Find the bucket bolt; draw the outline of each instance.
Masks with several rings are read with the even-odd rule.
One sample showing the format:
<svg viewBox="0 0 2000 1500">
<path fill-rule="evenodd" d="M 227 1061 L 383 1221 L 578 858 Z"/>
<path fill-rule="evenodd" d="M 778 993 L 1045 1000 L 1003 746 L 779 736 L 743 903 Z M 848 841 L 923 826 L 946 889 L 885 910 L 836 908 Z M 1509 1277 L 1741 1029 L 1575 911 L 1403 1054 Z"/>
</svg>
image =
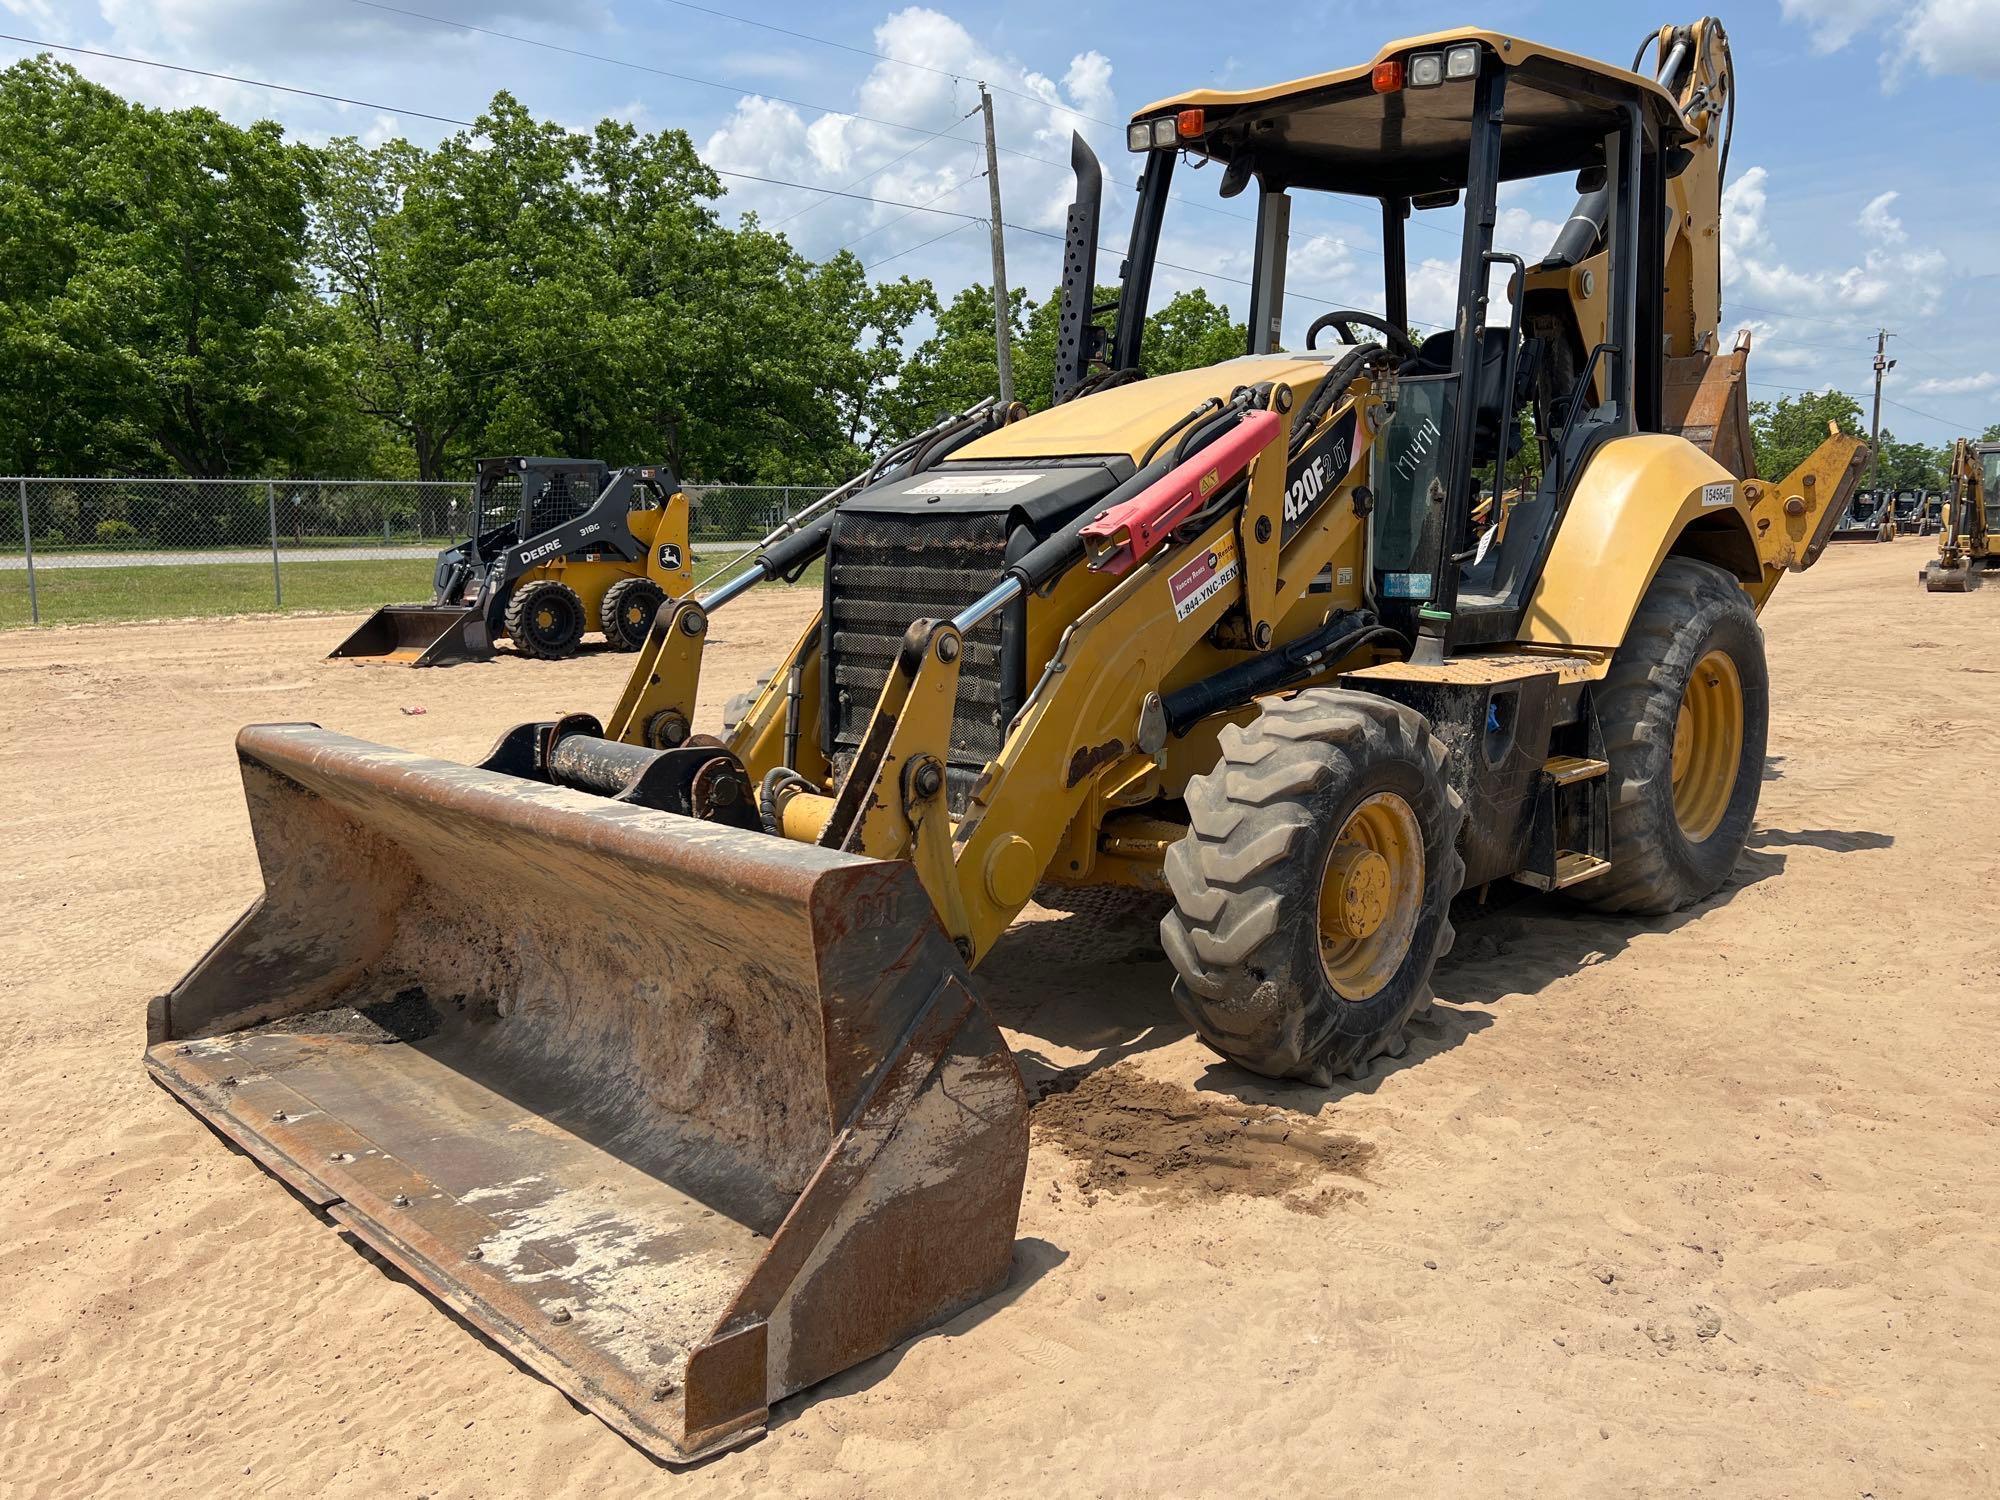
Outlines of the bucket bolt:
<svg viewBox="0 0 2000 1500">
<path fill-rule="evenodd" d="M 649 746 L 656 749 L 673 749 L 684 743 L 689 736 L 689 724 L 685 715 L 674 709 L 662 709 L 653 714 L 646 722 L 645 731 Z"/>
<path fill-rule="evenodd" d="M 926 756 L 918 759 L 912 763 L 910 778 L 911 791 L 918 800 L 928 800 L 938 795 L 942 791 L 945 781 L 944 769 L 935 758 Z"/>
</svg>

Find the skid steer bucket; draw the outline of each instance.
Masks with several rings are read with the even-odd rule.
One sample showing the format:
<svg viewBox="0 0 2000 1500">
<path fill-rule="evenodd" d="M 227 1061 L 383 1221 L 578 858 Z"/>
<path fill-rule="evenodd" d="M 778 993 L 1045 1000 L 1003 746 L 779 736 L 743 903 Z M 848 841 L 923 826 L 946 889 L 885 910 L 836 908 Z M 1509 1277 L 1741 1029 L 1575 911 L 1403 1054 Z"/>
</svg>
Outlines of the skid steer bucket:
<svg viewBox="0 0 2000 1500">
<path fill-rule="evenodd" d="M 470 660 L 482 660 L 492 655 L 492 644 L 479 609 L 474 606 L 393 605 L 381 608 L 330 652 L 328 659 L 374 659 L 411 666 L 447 665 Z"/>
<path fill-rule="evenodd" d="M 1026 1099 L 1018 1071 L 908 863 L 867 860 L 369 744 L 302 724 L 246 728 L 237 746 L 266 893 L 149 1014 L 147 1064 L 156 1079 L 250 1155 L 536 1371 L 651 1453 L 679 1462 L 756 1436 L 770 1402 L 849 1366 L 995 1292 L 1008 1274 L 1026 1156 Z"/>
</svg>

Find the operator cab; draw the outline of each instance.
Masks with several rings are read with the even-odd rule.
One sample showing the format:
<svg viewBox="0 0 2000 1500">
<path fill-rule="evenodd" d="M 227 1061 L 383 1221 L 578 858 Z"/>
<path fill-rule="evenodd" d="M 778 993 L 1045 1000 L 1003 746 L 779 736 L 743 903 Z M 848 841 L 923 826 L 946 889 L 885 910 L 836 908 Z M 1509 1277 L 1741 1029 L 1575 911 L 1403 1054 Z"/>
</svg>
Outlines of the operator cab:
<svg viewBox="0 0 2000 1500">
<path fill-rule="evenodd" d="M 1373 201 L 1381 225 L 1384 271 L 1381 312 L 1335 309 L 1312 322 L 1308 350 L 1380 340 L 1395 405 L 1379 433 L 1372 471 L 1372 598 L 1384 621 L 1405 631 L 1425 656 L 1516 639 L 1575 480 L 1593 446 L 1621 434 L 1662 431 L 1665 181 L 1688 163 L 1689 130 L 1661 81 L 1490 32 L 1464 30 L 1396 45 L 1369 64 L 1248 93 L 1200 91 L 1144 109 L 1129 128 L 1128 144 L 1146 160 L 1115 325 L 1100 350 L 1110 369 L 1136 368 L 1163 215 L 1177 162 L 1218 166 L 1223 198 L 1257 188 L 1249 354 L 1279 352 L 1293 195 L 1319 192 Z M 1461 216 L 1453 325 L 1412 337 L 1406 231 L 1414 215 L 1455 208 Z M 1577 206 L 1535 264 L 1494 246 L 1500 185 L 1540 177 L 1573 183 Z M 1072 324 L 1081 374 L 1096 330 Z M 1664 84 L 1685 64 L 1678 49 L 1661 63 Z"/>
</svg>

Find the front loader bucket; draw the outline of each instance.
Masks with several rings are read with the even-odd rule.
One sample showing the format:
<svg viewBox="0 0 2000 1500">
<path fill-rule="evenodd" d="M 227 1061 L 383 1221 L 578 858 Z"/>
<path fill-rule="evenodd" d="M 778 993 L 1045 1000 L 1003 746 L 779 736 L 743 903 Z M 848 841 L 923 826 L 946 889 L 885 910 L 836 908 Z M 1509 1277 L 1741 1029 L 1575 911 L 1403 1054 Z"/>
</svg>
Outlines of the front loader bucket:
<svg viewBox="0 0 2000 1500">
<path fill-rule="evenodd" d="M 1026 1159 L 1026 1098 L 1018 1071 L 908 863 L 868 860 L 369 744 L 307 725 L 248 727 L 237 745 L 266 893 L 149 1013 L 147 1064 L 157 1081 L 284 1181 L 515 1355 L 650 1453 L 682 1461 L 755 1437 L 770 1405 L 987 1297 L 1007 1279 Z"/>
<path fill-rule="evenodd" d="M 393 605 L 380 608 L 328 655 L 328 659 L 373 659 L 416 667 L 442 665 L 488 658 L 493 650 L 480 610 L 475 606 Z"/>
</svg>

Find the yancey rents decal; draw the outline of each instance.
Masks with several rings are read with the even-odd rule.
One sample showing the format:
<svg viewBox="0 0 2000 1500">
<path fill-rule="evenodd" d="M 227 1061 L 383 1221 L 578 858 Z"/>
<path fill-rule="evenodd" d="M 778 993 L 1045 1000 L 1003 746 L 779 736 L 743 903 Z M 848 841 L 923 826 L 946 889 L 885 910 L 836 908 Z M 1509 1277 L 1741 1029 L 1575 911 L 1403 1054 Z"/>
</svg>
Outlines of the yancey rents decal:
<svg viewBox="0 0 2000 1500">
<path fill-rule="evenodd" d="M 1173 573 L 1168 580 L 1177 620 L 1184 621 L 1202 605 L 1219 593 L 1238 576 L 1239 564 L 1236 542 L 1233 536 L 1227 536 Z"/>
</svg>

